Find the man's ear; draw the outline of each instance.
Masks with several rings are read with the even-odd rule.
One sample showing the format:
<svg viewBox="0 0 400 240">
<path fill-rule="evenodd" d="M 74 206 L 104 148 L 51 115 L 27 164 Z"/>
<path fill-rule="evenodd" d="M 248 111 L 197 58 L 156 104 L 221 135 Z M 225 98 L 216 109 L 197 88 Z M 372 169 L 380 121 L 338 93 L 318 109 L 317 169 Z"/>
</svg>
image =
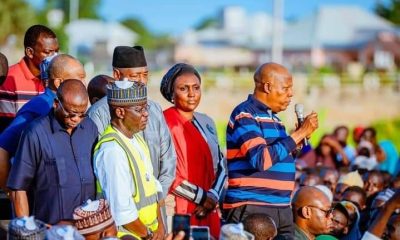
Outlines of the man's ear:
<svg viewBox="0 0 400 240">
<path fill-rule="evenodd" d="M 55 110 L 58 106 L 59 100 L 56 98 L 55 98 L 53 103 L 53 107 Z"/>
<path fill-rule="evenodd" d="M 271 83 L 269 82 L 267 82 L 263 84 L 264 91 L 268 94 L 271 92 Z"/>
<path fill-rule="evenodd" d="M 55 78 L 53 81 L 53 84 L 56 89 L 58 89 L 63 80 L 64 79 L 59 78 Z"/>
<path fill-rule="evenodd" d="M 120 119 L 123 119 L 125 115 L 125 109 L 120 107 L 116 107 L 114 111 L 115 111 L 115 115 Z"/>
<path fill-rule="evenodd" d="M 28 58 L 32 59 L 33 58 L 33 54 L 34 52 L 33 48 L 29 47 L 28 47 L 26 48 L 25 49 L 25 55 L 29 57 Z"/>
<path fill-rule="evenodd" d="M 113 76 L 115 80 L 120 80 L 121 74 L 119 70 L 115 68 L 113 68 Z"/>
<path fill-rule="evenodd" d="M 347 225 L 344 229 L 343 233 L 346 234 L 348 234 L 349 230 L 349 228 Z"/>
<path fill-rule="evenodd" d="M 308 219 L 310 219 L 312 214 L 310 210 L 310 208 L 305 206 L 306 207 L 302 207 L 301 209 L 301 213 L 303 217 L 303 218 Z"/>
</svg>

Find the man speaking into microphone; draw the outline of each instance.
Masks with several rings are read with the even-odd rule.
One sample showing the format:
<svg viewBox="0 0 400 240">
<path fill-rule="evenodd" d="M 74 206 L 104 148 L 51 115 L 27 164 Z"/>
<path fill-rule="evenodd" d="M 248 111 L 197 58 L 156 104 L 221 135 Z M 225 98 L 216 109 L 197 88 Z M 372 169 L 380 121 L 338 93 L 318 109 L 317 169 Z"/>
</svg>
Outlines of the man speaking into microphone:
<svg viewBox="0 0 400 240">
<path fill-rule="evenodd" d="M 293 95 L 293 83 L 292 76 L 286 68 L 276 63 L 265 63 L 258 67 L 254 75 L 254 93 L 249 95 L 247 100 L 238 105 L 231 114 L 227 128 L 227 158 L 229 178 L 229 184 L 223 206 L 224 217 L 227 222 L 240 222 L 250 214 L 255 213 L 265 213 L 274 219 L 278 230 L 278 236 L 284 239 L 294 239 L 294 231 L 292 211 L 290 207 L 291 196 L 295 183 L 295 164 L 291 152 L 318 128 L 318 121 L 317 114 L 313 112 L 305 117 L 301 126 L 289 136 L 283 124 L 276 114 L 287 109 Z"/>
</svg>

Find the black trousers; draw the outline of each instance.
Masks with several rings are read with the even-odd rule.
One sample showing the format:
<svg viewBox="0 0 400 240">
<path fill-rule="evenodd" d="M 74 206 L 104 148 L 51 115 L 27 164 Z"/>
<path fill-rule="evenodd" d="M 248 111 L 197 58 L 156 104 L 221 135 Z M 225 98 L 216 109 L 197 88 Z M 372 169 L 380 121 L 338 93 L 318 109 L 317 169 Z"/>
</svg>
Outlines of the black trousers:
<svg viewBox="0 0 400 240">
<path fill-rule="evenodd" d="M 227 223 L 237 223 L 241 222 L 249 215 L 256 213 L 263 213 L 269 216 L 274 220 L 277 227 L 278 233 L 277 237 L 274 239 L 294 239 L 294 228 L 293 215 L 292 210 L 290 206 L 284 207 L 259 206 L 257 205 L 245 205 L 235 208 L 231 209 L 227 209 L 223 211 L 223 217 Z"/>
</svg>

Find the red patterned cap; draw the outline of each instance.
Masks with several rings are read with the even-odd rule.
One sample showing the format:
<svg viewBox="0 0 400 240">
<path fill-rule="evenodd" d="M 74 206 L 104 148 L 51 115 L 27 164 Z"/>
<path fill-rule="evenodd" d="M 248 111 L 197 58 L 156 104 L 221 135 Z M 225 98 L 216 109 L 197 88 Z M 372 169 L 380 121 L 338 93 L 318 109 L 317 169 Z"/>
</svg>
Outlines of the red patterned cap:
<svg viewBox="0 0 400 240">
<path fill-rule="evenodd" d="M 108 203 L 105 199 L 100 199 L 95 201 L 91 201 L 90 198 L 86 203 L 78 207 L 74 210 L 73 217 L 75 226 L 82 235 L 92 234 L 98 232 L 102 231 L 113 224 L 114 224 L 114 220 L 112 218 Z"/>
</svg>

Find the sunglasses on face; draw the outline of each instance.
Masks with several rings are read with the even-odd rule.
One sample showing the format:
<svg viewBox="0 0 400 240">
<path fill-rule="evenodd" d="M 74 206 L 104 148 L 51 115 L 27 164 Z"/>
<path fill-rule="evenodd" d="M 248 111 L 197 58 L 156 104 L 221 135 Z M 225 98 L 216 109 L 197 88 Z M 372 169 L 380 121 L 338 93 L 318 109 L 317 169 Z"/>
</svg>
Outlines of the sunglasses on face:
<svg viewBox="0 0 400 240">
<path fill-rule="evenodd" d="M 69 118 L 71 119 L 77 117 L 81 118 L 81 119 L 86 117 L 88 115 L 85 113 L 71 113 L 65 110 L 65 108 L 63 106 L 61 101 L 59 100 L 58 99 L 59 106 L 60 106 L 62 110 L 64 115 L 63 117 L 65 118 Z"/>
</svg>

